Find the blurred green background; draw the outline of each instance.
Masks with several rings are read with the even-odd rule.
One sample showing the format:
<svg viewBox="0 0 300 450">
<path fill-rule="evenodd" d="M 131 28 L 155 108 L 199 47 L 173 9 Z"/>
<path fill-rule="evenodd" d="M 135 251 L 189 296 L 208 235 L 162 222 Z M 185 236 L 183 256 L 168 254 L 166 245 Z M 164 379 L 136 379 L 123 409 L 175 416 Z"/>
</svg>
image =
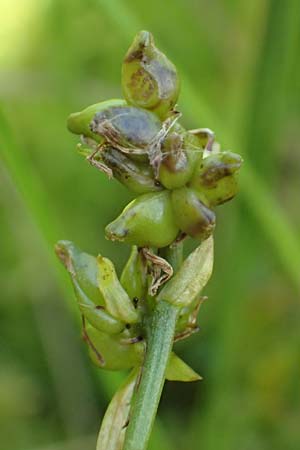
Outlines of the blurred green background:
<svg viewBox="0 0 300 450">
<path fill-rule="evenodd" d="M 67 115 L 97 101 L 120 96 L 120 70 L 122 58 L 136 32 L 143 28 L 152 31 L 158 45 L 178 66 L 183 86 L 179 107 L 183 112 L 186 127 L 212 127 L 223 147 L 241 153 L 246 161 L 241 176 L 241 192 L 234 201 L 218 209 L 215 270 L 206 292 L 209 296 L 199 315 L 200 333 L 177 345 L 178 353 L 203 375 L 203 382 L 187 384 L 167 383 L 151 444 L 151 450 L 205 449 L 210 450 L 295 450 L 300 448 L 300 301 L 300 211 L 299 204 L 300 182 L 299 120 L 300 104 L 300 1 L 254 0 L 249 2 L 232 0 L 151 0 L 2 0 L 0 22 L 0 265 L 1 302 L 0 307 L 0 448 L 7 450 L 93 450 L 101 417 L 110 397 L 124 376 L 94 369 L 89 362 L 80 336 L 79 321 L 71 286 L 53 252 L 53 244 L 59 239 L 73 240 L 82 248 L 94 254 L 100 252 L 113 259 L 120 270 L 130 249 L 107 241 L 103 237 L 103 227 L 115 217 L 131 196 L 123 187 L 89 166 L 75 151 L 77 139 L 68 133 L 65 125 Z"/>
</svg>

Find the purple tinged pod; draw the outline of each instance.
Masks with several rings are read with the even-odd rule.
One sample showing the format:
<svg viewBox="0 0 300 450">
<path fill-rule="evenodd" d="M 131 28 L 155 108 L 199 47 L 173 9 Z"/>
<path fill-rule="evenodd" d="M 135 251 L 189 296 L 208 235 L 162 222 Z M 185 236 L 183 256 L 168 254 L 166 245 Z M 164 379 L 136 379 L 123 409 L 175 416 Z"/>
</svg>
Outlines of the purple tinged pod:
<svg viewBox="0 0 300 450">
<path fill-rule="evenodd" d="M 200 197 L 204 195 L 211 206 L 219 205 L 228 201 L 235 196 L 238 191 L 238 184 L 237 175 L 243 161 L 239 155 L 231 152 L 221 152 L 217 153 L 213 153 L 198 163 L 193 176 L 188 185 L 196 191 Z"/>
<path fill-rule="evenodd" d="M 202 157 L 203 152 L 197 141 L 197 138 L 177 125 L 176 130 L 169 133 L 162 145 L 162 160 L 160 165 L 158 179 L 166 189 L 175 189 L 184 186 L 191 178 L 194 172 L 197 163 Z"/>
<path fill-rule="evenodd" d="M 82 135 L 87 138 L 90 138 L 99 143 L 101 143 L 104 141 L 103 137 L 98 134 L 92 132 L 90 128 L 90 124 L 96 114 L 111 107 L 118 107 L 126 105 L 126 101 L 122 99 L 110 99 L 112 100 L 105 101 L 95 104 L 89 106 L 81 111 L 70 114 L 67 120 L 67 127 L 69 130 L 71 132 L 78 135 Z"/>
<path fill-rule="evenodd" d="M 132 160 L 129 156 L 118 150 L 110 146 L 105 146 L 101 151 L 101 161 L 112 170 L 113 177 L 115 178 L 124 185 L 131 191 L 135 193 L 140 194 L 159 191 L 163 189 L 163 187 L 158 180 L 155 180 L 153 170 L 149 164 Z"/>
<path fill-rule="evenodd" d="M 205 205 L 205 197 L 202 197 L 202 202 L 191 188 L 184 187 L 173 191 L 172 192 L 171 197 L 175 220 L 179 228 L 190 236 L 202 240 L 207 239 L 213 232 L 215 225 L 215 213 Z"/>
<path fill-rule="evenodd" d="M 171 244 L 177 237 L 179 229 L 175 222 L 172 207 L 170 195 L 168 191 L 165 190 L 160 192 L 141 195 L 128 204 L 118 218 L 116 219 L 106 227 L 105 232 L 108 239 L 115 240 L 142 247 L 147 246 L 160 248 Z"/>
<path fill-rule="evenodd" d="M 153 111 L 163 120 L 166 118 L 177 102 L 180 88 L 180 83 L 176 68 L 172 62 L 155 46 L 152 34 L 147 31 L 141 31 L 136 36 L 125 57 L 122 67 L 122 84 L 125 99 L 131 104 L 143 108 Z"/>
<path fill-rule="evenodd" d="M 153 142 L 160 131 L 162 124 L 156 115 L 149 111 L 133 106 L 119 105 L 121 106 L 111 106 L 96 113 L 90 125 L 91 131 L 95 134 L 102 137 L 104 141 L 116 148 L 118 148 L 129 155 L 138 157 L 145 156 L 147 161 L 148 146 Z"/>
</svg>

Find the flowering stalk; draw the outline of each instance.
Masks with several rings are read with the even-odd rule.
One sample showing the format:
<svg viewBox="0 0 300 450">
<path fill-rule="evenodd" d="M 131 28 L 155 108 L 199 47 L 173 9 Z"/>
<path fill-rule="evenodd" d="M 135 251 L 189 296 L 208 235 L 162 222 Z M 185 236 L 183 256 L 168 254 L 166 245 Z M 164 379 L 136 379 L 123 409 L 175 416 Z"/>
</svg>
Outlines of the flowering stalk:
<svg viewBox="0 0 300 450">
<path fill-rule="evenodd" d="M 203 299 L 201 292 L 212 273 L 213 259 L 213 234 L 216 218 L 214 208 L 230 199 L 237 193 L 237 174 L 242 162 L 239 155 L 229 152 L 221 151 L 212 131 L 206 128 L 186 131 L 179 123 L 181 115 L 175 108 L 179 93 L 180 84 L 176 68 L 155 46 L 152 35 L 143 30 L 135 38 L 125 57 L 122 68 L 122 84 L 125 99 L 115 99 L 93 104 L 81 112 L 71 114 L 68 120 L 69 131 L 81 136 L 79 151 L 91 165 L 120 182 L 137 195 L 105 230 L 107 239 L 132 244 L 131 254 L 119 280 L 112 262 L 101 255 L 94 257 L 83 252 L 69 241 L 59 241 L 56 246 L 56 252 L 70 274 L 82 319 L 82 332 L 92 360 L 98 367 L 108 370 L 132 369 L 131 375 L 114 397 L 105 415 L 98 439 L 97 450 L 146 450 L 165 380 L 194 381 L 201 378 L 172 351 L 173 342 L 188 337 L 197 330 L 197 315 Z M 190 236 L 199 241 L 199 246 L 183 261 L 182 255 L 183 241 Z"/>
<path fill-rule="evenodd" d="M 133 400 L 129 423 L 125 438 L 124 450 L 141 450 L 147 448 L 147 445 L 153 425 L 159 402 L 165 379 L 165 374 L 167 365 L 173 345 L 178 308 L 161 300 L 157 305 L 147 326 L 147 347 L 140 384 Z"/>
</svg>

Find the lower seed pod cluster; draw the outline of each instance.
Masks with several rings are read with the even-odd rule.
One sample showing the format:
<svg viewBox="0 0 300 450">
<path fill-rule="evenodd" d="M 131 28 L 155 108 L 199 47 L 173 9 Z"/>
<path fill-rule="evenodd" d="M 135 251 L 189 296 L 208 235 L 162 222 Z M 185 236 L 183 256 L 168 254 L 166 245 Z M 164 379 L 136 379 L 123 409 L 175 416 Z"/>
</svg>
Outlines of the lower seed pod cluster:
<svg viewBox="0 0 300 450">
<path fill-rule="evenodd" d="M 140 250 L 134 245 L 119 281 L 113 265 L 110 260 L 99 255 L 97 258 L 81 251 L 71 241 L 59 241 L 56 246 L 56 253 L 70 274 L 79 309 L 82 316 L 83 330 L 83 337 L 88 347 L 91 359 L 98 366 L 107 370 L 121 370 L 141 366 L 145 351 L 144 336 L 144 322 L 149 306 L 147 299 L 147 289 L 149 268 L 147 261 Z M 197 374 L 183 362 L 174 353 L 170 360 L 167 372 L 167 379 L 189 381 L 199 378 Z M 195 311 L 199 306 L 199 299 L 191 305 L 187 305 L 182 311 L 177 329 L 179 338 L 195 329 Z"/>
</svg>

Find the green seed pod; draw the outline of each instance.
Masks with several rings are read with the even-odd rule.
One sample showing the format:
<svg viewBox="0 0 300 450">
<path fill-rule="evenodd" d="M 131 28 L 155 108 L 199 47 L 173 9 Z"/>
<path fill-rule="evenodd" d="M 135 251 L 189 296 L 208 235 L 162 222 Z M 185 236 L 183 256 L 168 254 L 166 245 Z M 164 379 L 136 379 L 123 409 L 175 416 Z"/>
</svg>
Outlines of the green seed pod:
<svg viewBox="0 0 300 450">
<path fill-rule="evenodd" d="M 207 283 L 211 275 L 213 267 L 213 236 L 204 241 L 187 257 L 178 271 L 166 285 L 162 289 L 157 297 L 157 301 L 166 301 L 177 306 L 185 307 L 191 305 L 199 295 L 201 291 Z"/>
<path fill-rule="evenodd" d="M 99 255 L 97 258 L 98 268 L 98 285 L 104 299 L 106 308 L 109 313 L 117 319 L 129 324 L 136 323 L 139 321 L 139 316 L 133 305 L 131 300 L 119 281 L 113 264 L 110 260 Z"/>
<path fill-rule="evenodd" d="M 80 287 L 76 280 L 74 280 L 73 284 L 79 307 L 83 315 L 92 326 L 98 330 L 110 334 L 118 334 L 125 329 L 125 323 L 118 320 L 113 317 L 105 311 L 103 306 L 97 306 L 88 298 L 84 292 Z"/>
<path fill-rule="evenodd" d="M 79 286 L 87 297 L 97 305 L 104 306 L 104 299 L 99 289 L 97 278 L 98 270 L 97 261 L 95 257 L 84 252 L 77 248 L 74 243 L 70 241 L 62 240 L 57 243 L 55 247 L 56 253 L 70 274 L 72 279 L 77 281 Z"/>
<path fill-rule="evenodd" d="M 147 264 L 145 259 L 141 253 L 136 246 L 133 246 L 130 256 L 124 268 L 121 276 L 120 281 L 123 287 L 126 291 L 130 298 L 134 301 L 134 299 L 143 299 L 146 293 L 147 287 Z"/>
<path fill-rule="evenodd" d="M 91 123 L 91 131 L 100 136 L 108 143 L 114 147 L 120 149 L 129 155 L 134 155 L 138 156 L 143 155 L 147 157 L 147 147 L 155 138 L 159 132 L 162 125 L 160 120 L 152 112 L 132 106 L 122 106 L 114 106 L 103 109 L 95 115 Z"/>
<path fill-rule="evenodd" d="M 98 113 L 111 107 L 118 107 L 126 105 L 126 101 L 122 99 L 114 99 L 105 101 L 95 104 L 89 106 L 82 111 L 70 114 L 67 120 L 67 126 L 70 132 L 75 134 L 84 136 L 92 139 L 99 143 L 103 143 L 104 138 L 98 134 L 92 132 L 90 128 L 90 124 L 96 113 Z"/>
<path fill-rule="evenodd" d="M 134 344 L 123 344 L 120 340 L 119 336 L 115 335 L 115 336 L 100 332 L 92 327 L 87 327 L 86 331 L 89 341 L 86 339 L 87 343 L 89 346 L 89 353 L 92 360 L 97 366 L 107 370 L 124 370 L 141 365 L 143 360 L 145 346 L 143 342 L 138 342 Z M 98 352 L 102 357 L 105 363 L 102 363 L 98 356 Z"/>
<path fill-rule="evenodd" d="M 158 191 L 162 190 L 163 188 L 159 181 L 155 180 L 153 170 L 148 164 L 134 161 L 122 152 L 109 146 L 105 146 L 101 151 L 101 159 L 107 167 L 108 167 L 112 170 L 113 176 L 130 190 L 135 193 L 140 194 Z"/>
<path fill-rule="evenodd" d="M 222 204 L 234 197 L 238 190 L 237 174 L 243 162 L 241 157 L 237 154 L 229 152 L 221 152 L 219 153 L 214 153 L 205 158 L 199 163 L 189 184 L 196 191 L 201 194 L 204 194 L 211 206 Z"/>
<path fill-rule="evenodd" d="M 205 195 L 209 203 L 213 207 L 222 204 L 232 199 L 237 193 L 239 189 L 237 174 L 230 176 L 226 176 L 226 177 L 218 181 L 217 185 L 213 187 L 205 189 L 206 190 L 202 189 L 202 191 Z"/>
<path fill-rule="evenodd" d="M 171 204 L 170 193 L 165 190 L 158 193 L 145 194 L 135 199 L 126 206 L 121 215 L 106 227 L 105 232 L 108 239 L 121 241 L 132 245 L 136 245 L 142 247 L 147 246 L 160 248 L 171 244 L 175 239 L 179 231 L 179 229 L 175 223 Z"/>
<path fill-rule="evenodd" d="M 158 179 L 167 189 L 175 189 L 183 186 L 191 179 L 197 163 L 202 157 L 202 149 L 198 146 L 197 138 L 188 132 L 176 131 L 169 133 L 162 146 L 163 157 L 160 165 Z"/>
<path fill-rule="evenodd" d="M 179 95 L 180 85 L 176 68 L 163 53 L 155 47 L 152 34 L 146 31 L 141 31 L 136 36 L 125 57 L 122 68 L 122 84 L 125 99 L 131 104 L 150 110 L 158 114 L 160 118 L 165 119 L 176 103 Z"/>
<path fill-rule="evenodd" d="M 177 189 L 172 192 L 171 197 L 175 220 L 179 228 L 190 236 L 202 240 L 207 239 L 212 233 L 215 226 L 215 213 L 211 210 L 201 201 L 193 190 L 183 186 L 183 188 Z"/>
</svg>

